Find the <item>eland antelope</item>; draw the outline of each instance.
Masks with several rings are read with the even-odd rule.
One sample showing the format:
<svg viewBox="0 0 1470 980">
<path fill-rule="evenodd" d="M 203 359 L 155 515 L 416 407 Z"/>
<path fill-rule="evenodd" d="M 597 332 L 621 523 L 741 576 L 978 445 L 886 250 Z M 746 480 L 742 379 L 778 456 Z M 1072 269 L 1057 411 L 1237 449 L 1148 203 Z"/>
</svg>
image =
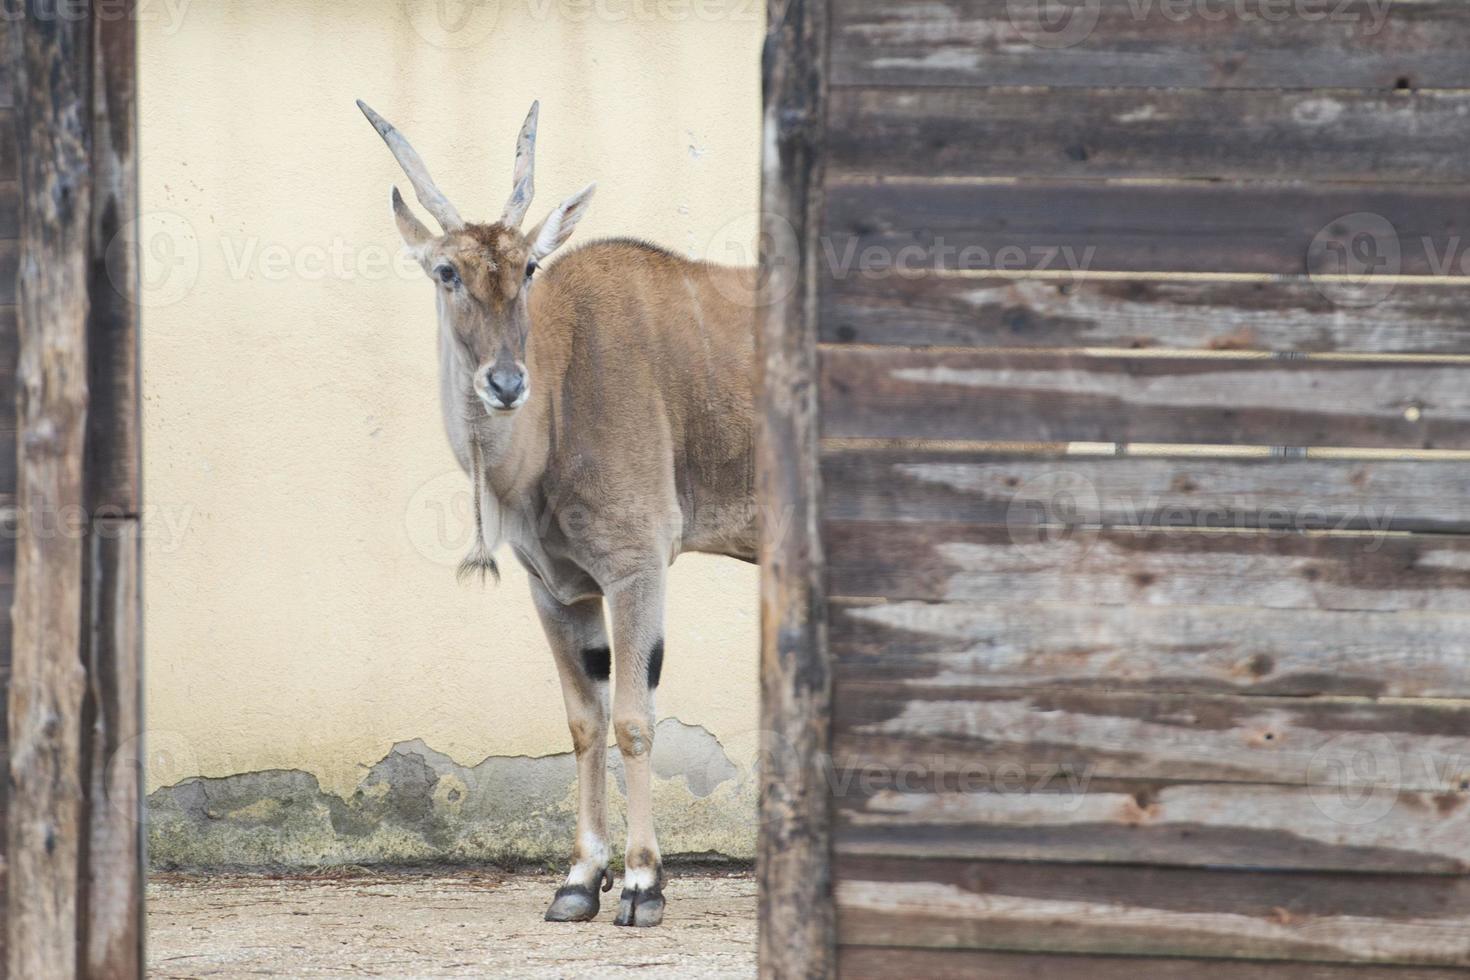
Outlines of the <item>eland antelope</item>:
<svg viewBox="0 0 1470 980">
<path fill-rule="evenodd" d="M 599 912 L 599 890 L 610 891 L 605 782 L 610 677 L 612 727 L 625 767 L 628 811 L 624 879 L 616 924 L 652 927 L 664 917 L 663 874 L 652 814 L 650 757 L 655 731 L 654 695 L 665 662 L 664 614 L 667 568 L 681 552 L 706 552 L 755 561 L 757 545 L 753 481 L 755 270 L 692 261 L 637 240 L 609 240 L 583 245 L 548 263 L 588 210 L 594 184 L 567 198 L 530 231 L 520 228 L 533 199 L 538 106 L 533 104 L 518 138 L 511 195 L 498 222 L 467 223 L 435 184 L 418 153 L 398 130 L 361 101 L 357 103 L 405 171 L 420 204 L 443 228 L 436 236 L 415 217 L 395 186 L 390 202 L 399 233 L 434 285 L 437 311 L 440 405 L 451 448 L 472 483 L 477 535 L 461 572 L 495 574 L 494 551 L 504 543 L 529 574 L 532 595 L 559 672 L 578 769 L 577 831 L 570 872 L 545 913 L 553 921 L 589 921 Z"/>
</svg>

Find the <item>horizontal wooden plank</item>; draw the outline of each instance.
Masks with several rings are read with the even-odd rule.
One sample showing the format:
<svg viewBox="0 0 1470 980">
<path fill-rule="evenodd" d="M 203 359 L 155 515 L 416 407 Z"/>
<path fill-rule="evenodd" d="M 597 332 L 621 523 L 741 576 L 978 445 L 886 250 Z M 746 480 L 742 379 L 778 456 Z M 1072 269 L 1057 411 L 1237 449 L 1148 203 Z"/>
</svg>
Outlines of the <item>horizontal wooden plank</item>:
<svg viewBox="0 0 1470 980">
<path fill-rule="evenodd" d="M 1116 86 L 1231 88 L 1460 88 L 1470 76 L 1470 9 L 1455 0 L 1433 0 L 1389 6 L 1364 0 L 1294 0 L 1289 4 L 1252 0 L 1241 3 L 1177 3 L 1100 0 L 1086 4 L 1053 5 L 1015 0 L 956 0 L 943 4 L 893 4 L 878 0 L 854 0 L 833 7 L 830 74 L 833 84 Z"/>
<path fill-rule="evenodd" d="M 824 517 L 834 521 L 959 521 L 1023 526 L 1041 524 L 1172 527 L 1213 526 L 1283 530 L 1346 529 L 1470 532 L 1470 460 L 1350 460 L 1297 458 L 1105 457 L 1014 455 L 893 449 L 825 452 L 822 460 Z"/>
<path fill-rule="evenodd" d="M 832 93 L 827 134 L 828 176 L 968 177 L 972 176 L 1186 178 L 1396 182 L 1470 181 L 1470 162 L 1462 151 L 1470 142 L 1470 94 L 1236 90 L 1094 89 L 1085 94 L 1047 89 L 839 88 Z"/>
<path fill-rule="evenodd" d="M 1063 529 L 1054 536 L 1004 526 L 928 523 L 868 523 L 827 521 L 823 529 L 830 596 L 908 600 L 960 600 L 986 603 L 1049 602 L 1100 605 L 1218 605 L 1288 609 L 1410 611 L 1464 613 L 1470 606 L 1470 537 L 1448 535 L 1352 534 L 1135 529 Z"/>
<path fill-rule="evenodd" d="M 1075 180 L 981 181 L 895 179 L 891 180 L 832 180 L 827 188 L 822 260 L 831 276 L 907 274 L 947 269 L 1065 273 L 1080 271 L 1269 274 L 1463 275 L 1470 270 L 1470 186 L 1433 184 L 1401 186 L 1216 182 L 1107 183 Z M 1349 215 L 1373 215 L 1372 219 L 1343 220 Z"/>
<path fill-rule="evenodd" d="M 881 786 L 882 780 L 931 764 L 927 758 L 893 738 L 877 746 L 838 737 L 833 749 L 834 785 L 834 851 L 849 856 L 1131 864 L 1186 867 L 1465 875 L 1470 869 L 1470 809 L 1463 794 L 1364 791 L 1352 788 L 1206 783 L 1166 785 L 1144 780 L 1113 781 L 1021 762 L 987 771 L 975 768 L 945 776 L 943 785 L 907 789 Z"/>
<path fill-rule="evenodd" d="M 826 347 L 819 353 L 824 438 L 912 438 L 1046 442 L 1134 442 L 1431 449 L 1470 449 L 1470 363 L 1424 363 L 1310 359 L 1094 356 L 1078 353 L 1022 353 Z"/>
<path fill-rule="evenodd" d="M 1054 953 L 1131 954 L 1459 966 L 1470 965 L 1470 877 L 1427 876 L 1406 880 L 1399 876 L 1225 871 L 1169 868 L 916 860 L 847 857 L 835 862 L 839 941 L 856 944 L 1002 950 L 1044 949 Z"/>
<path fill-rule="evenodd" d="M 833 736 L 853 754 L 897 763 L 936 760 L 952 771 L 973 765 L 995 769 L 1012 764 L 1091 774 L 1092 778 L 1259 783 L 1370 791 L 1378 787 L 1446 794 L 1447 807 L 1470 803 L 1461 786 L 1470 787 L 1470 701 L 1287 698 L 1067 689 L 996 689 L 949 676 L 905 682 L 866 679 L 851 669 L 839 671 L 834 679 Z"/>
<path fill-rule="evenodd" d="M 1084 976 L 1092 980 L 1464 980 L 1464 971 L 1456 968 L 1410 967 L 1218 959 L 1115 956 L 883 947 L 848 945 L 838 947 L 838 974 L 846 980 L 891 980 L 895 977 L 917 976 L 930 980 L 1051 980 Z"/>
<path fill-rule="evenodd" d="M 923 683 L 989 688 L 1043 687 L 1125 691 L 1229 692 L 1247 695 L 1346 695 L 1396 697 L 1470 698 L 1470 616 L 1405 612 L 1328 612 L 1306 609 L 1029 603 L 1021 596 L 993 604 L 951 602 L 831 603 L 828 642 L 841 678 L 885 683 L 897 690 Z"/>
<path fill-rule="evenodd" d="M 934 275 L 856 275 L 825 278 L 821 285 L 821 341 L 912 346 L 1175 348 L 1190 350 L 1470 354 L 1470 284 L 1414 282 L 1373 289 L 1371 306 L 1343 305 L 1337 285 L 1303 279 L 1268 282 L 1201 280 L 1016 279 Z"/>
</svg>

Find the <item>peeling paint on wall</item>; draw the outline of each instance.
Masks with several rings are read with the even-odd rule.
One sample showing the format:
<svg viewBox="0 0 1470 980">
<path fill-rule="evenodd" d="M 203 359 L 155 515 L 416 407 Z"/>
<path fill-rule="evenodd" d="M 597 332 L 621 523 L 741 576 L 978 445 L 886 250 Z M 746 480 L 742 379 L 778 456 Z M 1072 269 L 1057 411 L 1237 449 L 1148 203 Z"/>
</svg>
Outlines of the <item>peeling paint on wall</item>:
<svg viewBox="0 0 1470 980">
<path fill-rule="evenodd" d="M 570 753 L 539 757 L 491 757 L 469 768 L 417 740 L 399 743 L 369 770 L 349 799 L 324 790 L 314 774 L 298 770 L 271 770 L 211 778 L 196 777 L 157 790 L 148 797 L 149 858 L 156 868 L 185 869 L 362 864 L 565 862 L 569 857 L 575 826 L 575 760 Z M 756 779 L 729 759 L 719 741 L 704 728 L 665 718 L 656 729 L 653 757 L 655 810 L 664 856 L 715 853 L 738 859 L 752 858 L 755 849 Z M 609 828 L 614 842 L 623 838 L 623 774 L 620 753 L 609 751 Z"/>
</svg>

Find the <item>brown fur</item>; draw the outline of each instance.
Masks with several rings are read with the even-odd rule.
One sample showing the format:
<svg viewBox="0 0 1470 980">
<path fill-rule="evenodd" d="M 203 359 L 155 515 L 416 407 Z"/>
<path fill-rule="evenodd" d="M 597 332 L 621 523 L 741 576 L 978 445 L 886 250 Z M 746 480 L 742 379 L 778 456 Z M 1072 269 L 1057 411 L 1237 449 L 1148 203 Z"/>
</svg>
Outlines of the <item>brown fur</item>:
<svg viewBox="0 0 1470 980">
<path fill-rule="evenodd" d="M 441 406 L 451 444 L 475 491 L 478 537 L 467 567 L 493 570 L 492 549 L 504 541 L 531 575 L 533 596 L 559 671 L 579 772 L 578 834 L 572 871 L 547 912 L 548 919 L 585 921 L 599 911 L 594 890 L 606 867 L 605 734 L 610 720 L 623 758 L 628 800 L 627 876 L 616 922 L 623 925 L 657 925 L 663 914 L 661 862 L 653 826 L 650 756 L 656 722 L 650 681 L 662 664 L 666 568 L 682 552 L 698 551 L 756 560 L 756 518 L 753 488 L 755 271 L 692 261 L 647 243 L 624 239 L 597 242 L 572 250 L 528 277 L 527 270 L 563 244 L 586 209 L 592 187 L 570 198 L 530 233 L 518 230 L 533 193 L 537 108 L 533 106 L 518 143 L 515 188 L 500 223 L 466 225 L 430 179 L 422 161 L 395 128 L 363 106 L 413 183 L 420 201 L 446 225 L 442 236 L 431 235 L 394 190 L 393 211 L 401 234 L 435 284 L 440 326 Z M 607 679 L 588 677 L 582 651 L 608 647 L 603 604 L 610 614 L 616 692 L 609 717 Z M 520 378 L 529 379 L 525 397 L 507 402 Z"/>
<path fill-rule="evenodd" d="M 568 556 L 602 583 L 614 582 L 649 562 L 667 562 L 681 551 L 704 551 L 755 560 L 753 489 L 753 306 L 729 299 L 753 291 L 754 273 L 691 262 L 667 253 L 623 241 L 587 245 L 555 263 L 533 297 L 529 366 L 534 394 L 528 405 L 536 427 L 526 441 L 528 462 L 546 445 L 545 467 L 534 490 L 556 509 L 577 508 L 565 530 L 584 517 L 596 533 L 568 543 Z"/>
</svg>

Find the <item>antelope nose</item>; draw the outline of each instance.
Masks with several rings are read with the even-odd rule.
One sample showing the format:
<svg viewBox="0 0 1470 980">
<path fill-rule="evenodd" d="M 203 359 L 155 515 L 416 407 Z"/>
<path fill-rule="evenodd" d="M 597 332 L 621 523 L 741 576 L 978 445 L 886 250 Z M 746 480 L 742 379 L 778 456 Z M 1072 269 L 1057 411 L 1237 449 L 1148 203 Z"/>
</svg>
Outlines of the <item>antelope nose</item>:
<svg viewBox="0 0 1470 980">
<path fill-rule="evenodd" d="M 492 372 L 487 379 L 487 386 L 491 394 L 504 406 L 511 406 L 517 401 L 525 389 L 525 380 L 522 372 L 514 370 L 501 371 L 497 370 Z"/>
</svg>

